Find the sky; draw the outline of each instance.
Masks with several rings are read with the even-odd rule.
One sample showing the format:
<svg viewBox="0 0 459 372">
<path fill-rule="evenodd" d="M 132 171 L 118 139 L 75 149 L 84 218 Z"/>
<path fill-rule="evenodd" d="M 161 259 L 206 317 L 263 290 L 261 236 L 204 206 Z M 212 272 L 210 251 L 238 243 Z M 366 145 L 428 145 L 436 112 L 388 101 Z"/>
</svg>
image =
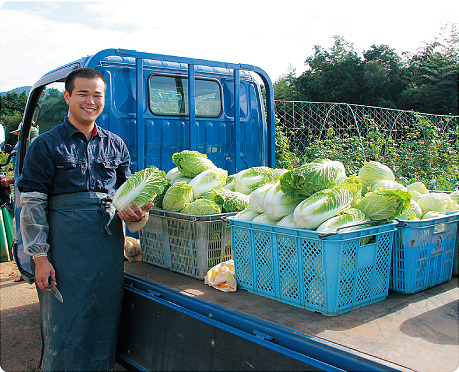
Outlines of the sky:
<svg viewBox="0 0 459 372">
<path fill-rule="evenodd" d="M 404 52 L 416 52 L 427 42 L 432 42 L 446 24 L 455 24 L 459 28 L 459 0 L 392 0 L 376 1 L 362 0 L 334 1 L 282 0 L 278 1 L 254 0 L 103 0 L 99 1 L 0 1 L 0 93 L 19 87 L 31 85 L 47 72 L 62 65 L 107 48 L 133 49 L 138 51 L 225 62 L 250 64 L 265 70 L 273 81 L 294 69 L 298 75 L 305 70 L 304 60 L 312 54 L 315 44 L 328 50 L 333 44 L 333 35 L 340 35 L 360 52 L 370 49 L 371 45 L 387 44 L 400 55 Z"/>
</svg>

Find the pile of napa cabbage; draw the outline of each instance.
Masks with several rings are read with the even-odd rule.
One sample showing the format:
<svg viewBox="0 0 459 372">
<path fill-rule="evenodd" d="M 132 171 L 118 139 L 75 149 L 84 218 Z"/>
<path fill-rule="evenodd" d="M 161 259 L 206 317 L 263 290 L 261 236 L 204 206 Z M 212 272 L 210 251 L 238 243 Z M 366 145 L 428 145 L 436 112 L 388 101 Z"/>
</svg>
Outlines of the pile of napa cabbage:
<svg viewBox="0 0 459 372">
<path fill-rule="evenodd" d="M 364 222 L 377 221 L 383 223 L 398 219 L 410 220 L 443 216 L 447 210 L 457 210 L 457 192 L 449 194 L 429 192 L 424 184 L 417 182 L 406 186 L 396 181 L 393 171 L 385 165 L 375 161 L 366 162 L 356 175 L 347 175 L 342 162 L 325 159 L 318 159 L 292 170 L 286 171 L 278 181 L 259 187 L 250 193 L 250 207 L 233 217 L 237 219 L 281 226 L 315 230 L 322 233 L 333 232 L 340 228 L 346 228 L 340 231 L 348 231 L 355 228 L 369 226 Z"/>
<path fill-rule="evenodd" d="M 153 201 L 156 208 L 193 215 L 205 215 L 237 212 L 235 219 L 243 220 L 289 227 L 309 229 L 321 232 L 331 232 L 337 229 L 356 224 L 365 226 L 365 222 L 377 220 L 390 221 L 397 219 L 408 219 L 431 218 L 445 214 L 446 210 L 458 209 L 457 193 L 446 194 L 429 192 L 423 184 L 418 182 L 405 186 L 395 180 L 393 171 L 385 165 L 375 161 L 366 162 L 356 175 L 347 175 L 342 162 L 325 159 L 318 159 L 291 170 L 275 169 L 263 166 L 248 168 L 230 176 L 226 170 L 216 166 L 206 155 L 195 151 L 186 150 L 173 154 L 172 161 L 176 166 L 166 173 L 152 166 L 131 176 L 115 194 L 114 203 L 117 209 L 121 209 L 135 201 L 142 207 Z"/>
</svg>

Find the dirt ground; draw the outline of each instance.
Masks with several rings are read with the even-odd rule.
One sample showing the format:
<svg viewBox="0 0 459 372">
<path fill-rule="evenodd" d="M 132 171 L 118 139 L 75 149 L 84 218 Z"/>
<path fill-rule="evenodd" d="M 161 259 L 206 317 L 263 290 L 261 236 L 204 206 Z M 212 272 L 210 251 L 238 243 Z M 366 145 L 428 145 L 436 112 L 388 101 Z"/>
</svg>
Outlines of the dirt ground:
<svg viewBox="0 0 459 372">
<path fill-rule="evenodd" d="M 41 342 L 39 320 L 39 305 L 35 285 L 23 281 L 19 281 L 20 276 L 14 261 L 0 263 L 0 329 L 1 333 L 0 346 L 0 366 L 3 371 L 20 371 L 24 372 L 37 371 L 40 358 L 41 346 Z"/>
</svg>

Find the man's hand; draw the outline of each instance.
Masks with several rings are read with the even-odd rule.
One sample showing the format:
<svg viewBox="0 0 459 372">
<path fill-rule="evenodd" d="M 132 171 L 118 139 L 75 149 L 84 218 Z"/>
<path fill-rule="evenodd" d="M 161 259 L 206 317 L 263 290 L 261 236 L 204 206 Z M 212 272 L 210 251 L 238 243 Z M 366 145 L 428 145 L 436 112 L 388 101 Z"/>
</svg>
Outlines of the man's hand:
<svg viewBox="0 0 459 372">
<path fill-rule="evenodd" d="M 49 278 L 57 284 L 55 276 L 55 271 L 52 265 L 45 256 L 41 257 L 34 258 L 35 268 L 35 280 L 39 288 L 44 291 L 49 292 L 51 291 L 49 282 Z"/>
<path fill-rule="evenodd" d="M 121 220 L 128 222 L 140 222 L 149 211 L 153 205 L 153 203 L 148 204 L 143 210 L 141 209 L 140 208 L 136 202 L 132 202 L 135 209 L 135 213 L 128 205 L 124 210 L 118 212 L 118 216 L 119 216 Z"/>
</svg>

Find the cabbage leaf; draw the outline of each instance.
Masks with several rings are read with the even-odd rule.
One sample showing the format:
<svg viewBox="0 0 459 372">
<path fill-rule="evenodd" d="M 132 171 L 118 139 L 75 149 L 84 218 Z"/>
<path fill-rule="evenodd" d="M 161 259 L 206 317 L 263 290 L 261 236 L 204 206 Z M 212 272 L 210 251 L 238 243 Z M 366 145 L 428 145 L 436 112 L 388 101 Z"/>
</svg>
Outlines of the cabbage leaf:
<svg viewBox="0 0 459 372">
<path fill-rule="evenodd" d="M 178 169 L 185 177 L 192 178 L 205 171 L 216 167 L 210 159 L 208 159 L 206 154 L 203 154 L 197 151 L 185 150 L 184 151 L 173 154 L 172 158 L 172 162 L 176 165 Z"/>
<path fill-rule="evenodd" d="M 195 176 L 189 183 L 193 189 L 193 197 L 198 200 L 202 195 L 214 189 L 219 188 L 224 185 L 227 177 L 227 171 L 220 168 L 212 168 L 204 171 Z"/>
<path fill-rule="evenodd" d="M 330 188 L 335 186 L 346 178 L 346 175 L 344 165 L 338 161 L 332 161 L 328 159 L 319 159 L 309 163 L 304 164 L 296 168 L 288 171 L 281 176 L 280 181 L 281 188 L 283 192 L 294 197 L 301 197 L 305 198 L 310 196 L 316 192 L 321 190 Z"/>
<path fill-rule="evenodd" d="M 343 229 L 344 227 L 369 220 L 362 211 L 354 208 L 348 208 L 337 215 L 325 221 L 319 226 L 317 227 L 316 231 L 323 233 L 337 232 L 338 227 L 342 229 L 339 231 L 351 231 L 352 227 L 346 228 L 348 229 Z"/>
<path fill-rule="evenodd" d="M 213 201 L 206 199 L 197 199 L 190 203 L 186 204 L 184 208 L 180 212 L 184 214 L 195 215 L 207 215 L 220 214 L 221 210 L 220 206 Z"/>
<path fill-rule="evenodd" d="M 164 195 L 162 202 L 163 209 L 171 211 L 180 212 L 184 208 L 187 203 L 191 203 L 193 200 L 193 195 L 192 186 L 183 181 L 178 181 L 173 184 L 168 189 Z"/>
<path fill-rule="evenodd" d="M 366 216 L 372 220 L 385 219 L 383 220 L 391 221 L 402 215 L 409 208 L 411 197 L 411 193 L 401 190 L 392 190 L 378 189 L 372 192 L 369 192 L 358 202 L 353 206 L 363 212 L 364 212 Z"/>
<path fill-rule="evenodd" d="M 297 227 L 314 230 L 325 221 L 338 214 L 343 210 L 349 207 L 353 199 L 353 194 L 346 188 L 334 187 L 336 188 L 322 190 L 315 193 L 305 200 L 300 203 L 294 210 L 294 221 Z"/>
<path fill-rule="evenodd" d="M 248 195 L 254 190 L 259 187 L 269 183 L 272 183 L 279 179 L 279 174 L 275 173 L 273 169 L 269 167 L 263 166 L 254 167 L 243 170 L 235 174 L 234 181 L 234 190 Z"/>
</svg>

